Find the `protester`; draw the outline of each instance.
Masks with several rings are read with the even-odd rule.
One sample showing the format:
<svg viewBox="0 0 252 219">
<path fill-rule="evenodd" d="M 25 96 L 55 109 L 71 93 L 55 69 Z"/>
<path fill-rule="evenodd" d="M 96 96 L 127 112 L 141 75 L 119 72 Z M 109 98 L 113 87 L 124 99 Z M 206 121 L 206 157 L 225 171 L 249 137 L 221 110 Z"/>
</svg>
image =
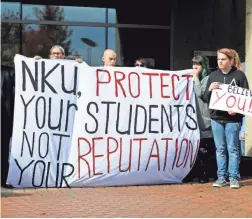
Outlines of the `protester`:
<svg viewBox="0 0 252 219">
<path fill-rule="evenodd" d="M 59 45 L 54 45 L 50 50 L 49 58 L 52 59 L 65 59 L 65 50 Z M 81 63 L 84 61 L 80 58 L 76 58 L 76 61 L 80 63 Z M 37 60 L 41 59 L 43 57 L 37 56 L 35 56 L 34 59 Z"/>
<path fill-rule="evenodd" d="M 194 83 L 194 91 L 196 95 L 197 118 L 200 131 L 200 139 L 201 137 L 199 149 L 196 161 L 194 166 L 192 170 L 189 174 L 189 178 L 193 178 L 194 181 L 198 181 L 202 183 L 208 182 L 210 178 L 214 178 L 215 174 L 211 171 L 216 169 L 210 164 L 213 157 L 215 160 L 215 148 L 212 135 L 210 114 L 209 111 L 208 104 L 202 100 L 205 91 L 209 75 L 209 61 L 207 57 L 197 55 L 192 59 L 192 63 Z"/>
<path fill-rule="evenodd" d="M 9 160 L 10 142 L 12 134 L 13 123 L 14 103 L 14 85 L 15 81 L 14 68 L 7 66 L 1 65 L 1 127 L 2 125 L 1 132 L 1 186 L 5 187 L 9 187 L 6 183 L 8 173 L 9 165 Z"/>
<path fill-rule="evenodd" d="M 117 55 L 115 51 L 111 49 L 106 49 L 104 52 L 103 57 L 102 55 L 102 60 L 104 64 L 104 66 L 116 66 L 116 61 Z"/>
<path fill-rule="evenodd" d="M 212 185 L 215 187 L 222 187 L 227 185 L 226 177 L 229 176 L 230 186 L 232 188 L 239 188 L 240 186 L 238 180 L 239 176 L 239 133 L 242 119 L 243 115 L 229 111 L 228 112 L 219 110 L 215 110 L 211 109 L 210 112 L 212 130 L 216 147 L 216 154 L 218 171 L 217 172 L 218 177 L 217 181 Z M 224 48 L 217 51 L 217 60 L 219 69 L 211 73 L 208 80 L 206 91 L 203 97 L 205 101 L 209 102 L 211 97 L 212 91 L 214 89 L 219 89 L 221 83 L 228 84 L 235 82 L 236 85 L 247 89 L 249 88 L 247 79 L 244 73 L 236 68 L 235 66 L 232 66 L 234 62 L 235 57 L 233 51 L 227 48 Z M 228 155 L 228 163 L 227 160 L 227 153 Z M 228 164 L 228 170 L 226 169 Z"/>
<path fill-rule="evenodd" d="M 139 58 L 135 60 L 134 66 L 137 67 L 137 66 L 140 67 L 147 67 L 147 63 L 146 59 L 142 58 Z"/>
<path fill-rule="evenodd" d="M 154 64 L 154 60 L 140 57 L 141 58 L 136 59 L 134 65 L 135 67 L 140 66 L 138 67 L 153 68 L 155 67 Z"/>
</svg>

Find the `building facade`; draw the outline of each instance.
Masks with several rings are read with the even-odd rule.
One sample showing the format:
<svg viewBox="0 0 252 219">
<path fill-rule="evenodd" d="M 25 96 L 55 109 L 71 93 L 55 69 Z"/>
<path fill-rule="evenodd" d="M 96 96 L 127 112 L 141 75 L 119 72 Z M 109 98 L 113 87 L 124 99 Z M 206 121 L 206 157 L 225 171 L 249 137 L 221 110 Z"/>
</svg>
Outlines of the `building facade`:
<svg viewBox="0 0 252 219">
<path fill-rule="evenodd" d="M 60 44 L 65 47 L 67 55 L 71 57 L 81 56 L 89 65 L 100 65 L 102 52 L 107 48 L 113 48 L 118 54 L 118 64 L 124 66 L 132 66 L 136 58 L 140 57 L 151 58 L 155 64 L 155 68 L 176 70 L 190 67 L 190 60 L 196 51 L 209 51 L 214 53 L 220 47 L 231 47 L 237 49 L 242 59 L 245 60 L 245 0 L 212 0 L 206 1 L 194 0 L 190 1 L 180 0 L 171 0 L 156 4 L 146 3 L 141 1 L 131 2 L 127 1 L 113 2 L 96 0 L 92 1 L 60 1 L 52 1 L 48 2 L 39 0 L 23 1 L 2 1 L 1 6 L 2 30 L 2 63 L 11 62 L 13 55 L 17 53 L 27 56 L 40 55 L 46 59 L 50 47 L 55 44 Z M 212 68 L 216 67 L 215 57 L 210 58 Z"/>
<path fill-rule="evenodd" d="M 50 5 L 45 5 L 45 1 L 12 1 L 12 2 L 1 2 L 2 10 L 2 64 L 9 64 L 13 59 L 13 55 L 17 53 L 30 57 L 38 54 L 44 58 L 48 57 L 48 52 L 52 45 L 59 44 L 65 48 L 67 56 L 72 57 L 78 56 L 84 59 L 89 65 L 98 66 L 101 64 L 101 58 L 103 51 L 107 48 L 113 48 L 118 54 L 118 64 L 122 66 L 132 66 L 136 58 L 143 57 L 155 60 L 155 67 L 162 69 L 169 69 L 170 65 L 169 61 L 170 47 L 170 11 L 165 9 L 165 5 L 161 5 L 154 7 L 149 4 L 144 5 L 140 4 L 131 5 L 125 1 L 112 5 L 104 3 L 104 1 L 82 1 L 85 3 L 79 4 L 80 1 L 61 1 L 61 5 L 58 5 L 58 1 L 50 1 Z M 155 13 L 160 10 L 160 14 Z M 168 18 L 164 20 L 164 16 Z"/>
<path fill-rule="evenodd" d="M 50 48 L 55 44 L 59 44 L 65 48 L 66 55 L 70 58 L 80 57 L 90 65 L 95 66 L 101 65 L 101 58 L 103 51 L 107 48 L 113 48 L 118 53 L 118 64 L 122 66 L 133 66 L 134 60 L 139 57 L 150 58 L 157 69 L 177 70 L 190 68 L 193 55 L 198 53 L 205 54 L 209 57 L 212 70 L 217 66 L 216 57 L 216 49 L 227 47 L 236 49 L 240 55 L 242 63 L 251 52 L 249 45 L 251 33 L 251 0 L 209 0 L 205 1 L 199 0 L 172 0 L 152 2 L 140 1 L 115 1 L 89 0 L 80 1 L 74 0 L 70 1 L 18 0 L 1 1 L 1 31 L 2 37 L 1 48 L 1 59 L 2 65 L 13 66 L 13 58 L 15 54 L 21 54 L 28 57 L 39 55 L 44 58 L 48 57 Z M 252 155 L 252 138 L 247 141 L 248 153 Z M 246 124 L 246 131 L 251 125 L 251 119 Z M 251 69 L 248 60 L 245 69 Z M 251 76 L 247 75 L 251 86 Z"/>
</svg>

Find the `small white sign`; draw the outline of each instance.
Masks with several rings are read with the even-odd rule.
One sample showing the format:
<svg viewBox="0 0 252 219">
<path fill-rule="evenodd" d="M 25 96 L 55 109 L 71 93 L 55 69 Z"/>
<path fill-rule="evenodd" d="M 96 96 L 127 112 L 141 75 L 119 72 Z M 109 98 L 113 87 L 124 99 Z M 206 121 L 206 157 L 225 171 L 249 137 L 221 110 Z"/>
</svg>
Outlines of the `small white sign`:
<svg viewBox="0 0 252 219">
<path fill-rule="evenodd" d="M 209 107 L 211 109 L 213 109 L 225 111 L 232 111 L 236 113 L 244 114 L 245 115 L 252 116 L 252 90 L 250 90 L 236 86 L 224 84 L 220 84 L 220 89 L 213 89 L 211 97 Z"/>
</svg>

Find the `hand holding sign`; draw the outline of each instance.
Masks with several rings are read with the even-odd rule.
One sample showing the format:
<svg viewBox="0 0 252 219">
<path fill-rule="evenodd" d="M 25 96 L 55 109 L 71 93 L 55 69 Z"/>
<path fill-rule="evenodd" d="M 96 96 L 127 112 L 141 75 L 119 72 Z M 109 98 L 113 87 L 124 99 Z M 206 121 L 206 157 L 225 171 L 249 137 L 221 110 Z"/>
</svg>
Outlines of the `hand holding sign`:
<svg viewBox="0 0 252 219">
<path fill-rule="evenodd" d="M 235 115 L 236 113 L 232 111 L 228 111 L 229 115 Z"/>
<path fill-rule="evenodd" d="M 243 88 L 235 86 L 223 84 L 217 84 L 217 82 L 213 82 L 210 87 L 213 89 L 209 106 L 210 109 L 214 109 L 218 110 L 227 111 L 230 115 L 234 115 L 237 113 L 243 114 L 245 115 L 252 116 L 252 90 L 250 90 Z M 218 87 L 220 89 L 215 89 Z"/>
<path fill-rule="evenodd" d="M 209 88 L 209 91 L 211 91 L 215 89 L 220 89 L 220 83 L 218 82 L 212 82 Z"/>
</svg>

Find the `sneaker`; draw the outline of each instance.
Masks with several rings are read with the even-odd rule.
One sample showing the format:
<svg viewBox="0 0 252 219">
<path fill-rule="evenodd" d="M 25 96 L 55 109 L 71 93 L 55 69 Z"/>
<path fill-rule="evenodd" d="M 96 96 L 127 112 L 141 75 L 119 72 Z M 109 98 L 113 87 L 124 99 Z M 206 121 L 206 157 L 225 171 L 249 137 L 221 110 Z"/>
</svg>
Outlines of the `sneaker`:
<svg viewBox="0 0 252 219">
<path fill-rule="evenodd" d="M 236 189 L 240 188 L 240 187 L 239 183 L 237 179 L 232 179 L 231 177 L 230 182 L 230 188 Z"/>
<path fill-rule="evenodd" d="M 218 178 L 214 184 L 213 183 L 213 187 L 222 187 L 227 186 L 227 180 L 226 182 L 225 178 Z"/>
</svg>

